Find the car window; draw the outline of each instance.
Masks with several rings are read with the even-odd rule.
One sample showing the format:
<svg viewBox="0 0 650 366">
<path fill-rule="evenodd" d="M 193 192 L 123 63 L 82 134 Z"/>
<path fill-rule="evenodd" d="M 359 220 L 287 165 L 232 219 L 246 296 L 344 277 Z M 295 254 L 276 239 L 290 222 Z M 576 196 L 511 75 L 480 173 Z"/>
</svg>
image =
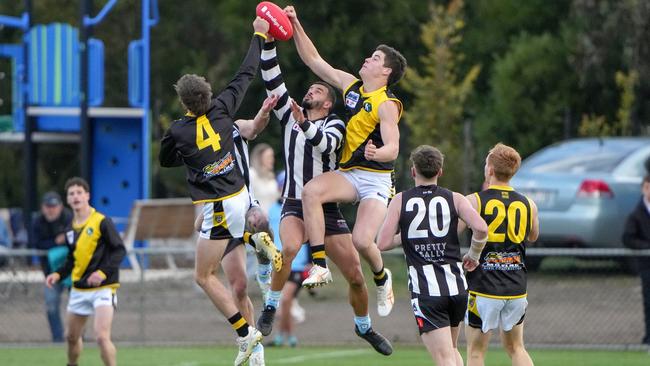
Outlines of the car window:
<svg viewBox="0 0 650 366">
<path fill-rule="evenodd" d="M 578 140 L 576 141 L 570 141 L 552 145 L 536 153 L 524 161 L 522 165 L 522 169 L 539 173 L 544 172 L 564 172 L 572 173 L 595 172 L 610 172 L 616 168 L 624 158 L 640 146 L 637 144 L 615 140 L 605 140 L 601 143 L 597 140 Z"/>
<path fill-rule="evenodd" d="M 650 148 L 646 148 L 638 151 L 630 155 L 617 169 L 616 174 L 620 176 L 633 177 L 642 177 L 650 172 L 646 172 L 645 161 L 650 158 Z"/>
</svg>

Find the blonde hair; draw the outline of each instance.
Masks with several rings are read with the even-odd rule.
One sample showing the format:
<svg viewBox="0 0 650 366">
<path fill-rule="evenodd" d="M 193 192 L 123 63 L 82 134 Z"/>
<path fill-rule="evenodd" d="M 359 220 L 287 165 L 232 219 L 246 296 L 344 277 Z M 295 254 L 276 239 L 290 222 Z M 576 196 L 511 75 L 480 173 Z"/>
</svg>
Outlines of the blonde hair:
<svg viewBox="0 0 650 366">
<path fill-rule="evenodd" d="M 521 164 L 521 158 L 518 152 L 513 148 L 498 142 L 489 152 L 487 160 L 489 165 L 493 168 L 495 177 L 501 181 L 509 181 L 515 174 L 518 170 Z"/>
</svg>

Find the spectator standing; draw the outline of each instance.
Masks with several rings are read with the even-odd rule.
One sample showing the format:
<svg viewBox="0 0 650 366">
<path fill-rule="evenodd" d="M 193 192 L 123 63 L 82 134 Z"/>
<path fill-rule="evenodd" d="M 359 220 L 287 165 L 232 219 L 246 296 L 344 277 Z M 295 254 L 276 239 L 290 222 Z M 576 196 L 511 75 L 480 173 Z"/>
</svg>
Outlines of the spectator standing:
<svg viewBox="0 0 650 366">
<path fill-rule="evenodd" d="M 623 242 L 626 247 L 633 249 L 650 249 L 650 172 L 643 178 L 641 188 L 642 196 L 638 204 L 632 213 L 628 216 L 623 235 Z M 645 324 L 645 335 L 642 341 L 643 344 L 650 345 L 650 257 L 646 256 L 642 256 L 638 258 L 638 271 L 641 279 Z"/>
<path fill-rule="evenodd" d="M 34 240 L 33 247 L 39 250 L 47 251 L 48 255 L 39 257 L 41 267 L 46 278 L 54 270 L 50 264 L 50 260 L 57 262 L 65 259 L 68 249 L 66 245 L 65 234 L 66 228 L 72 223 L 72 213 L 66 208 L 64 208 L 61 197 L 58 193 L 52 191 L 45 193 L 42 199 L 40 211 L 34 222 L 33 228 L 34 232 L 33 239 Z M 51 287 L 44 286 L 44 295 L 46 308 L 46 312 L 53 342 L 63 342 L 63 329 L 60 312 L 61 295 L 65 287 L 63 280 Z"/>
<path fill-rule="evenodd" d="M 267 216 L 272 205 L 280 198 L 280 194 L 277 189 L 277 185 L 274 170 L 274 149 L 268 144 L 264 143 L 260 143 L 253 148 L 251 156 L 251 185 L 254 195 L 259 202 L 262 209 Z"/>
</svg>

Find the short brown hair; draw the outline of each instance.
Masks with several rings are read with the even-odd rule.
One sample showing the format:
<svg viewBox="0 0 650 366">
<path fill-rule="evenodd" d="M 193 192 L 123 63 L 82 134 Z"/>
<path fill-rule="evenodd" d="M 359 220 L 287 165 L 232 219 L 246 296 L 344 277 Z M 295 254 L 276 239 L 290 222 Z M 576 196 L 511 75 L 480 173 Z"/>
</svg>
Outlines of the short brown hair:
<svg viewBox="0 0 650 366">
<path fill-rule="evenodd" d="M 435 147 L 428 145 L 421 145 L 411 152 L 410 159 L 413 166 L 414 166 L 417 173 L 425 178 L 430 179 L 438 175 L 443 166 L 444 160 L 444 155 Z"/>
<path fill-rule="evenodd" d="M 88 182 L 84 179 L 80 177 L 73 177 L 68 179 L 65 183 L 64 190 L 67 196 L 68 190 L 69 188 L 73 186 L 79 186 L 83 188 L 86 192 L 90 192 L 90 190 Z"/>
<path fill-rule="evenodd" d="M 391 72 L 387 81 L 388 87 L 398 82 L 402 78 L 405 73 L 407 66 L 407 62 L 404 56 L 398 51 L 392 47 L 384 44 L 380 44 L 376 49 L 376 51 L 381 51 L 384 55 L 384 67 L 390 68 Z"/>
<path fill-rule="evenodd" d="M 204 115 L 208 110 L 210 106 L 212 95 L 211 87 L 204 77 L 193 74 L 184 74 L 177 82 L 174 86 L 174 88 L 182 104 L 192 113 L 196 116 Z"/>
<path fill-rule="evenodd" d="M 513 148 L 498 142 L 489 152 L 487 160 L 494 170 L 494 173 L 497 179 L 501 181 L 509 181 L 519 169 L 521 162 L 520 154 Z"/>
<path fill-rule="evenodd" d="M 650 173 L 646 175 L 645 175 L 643 179 L 642 184 L 645 183 L 650 183 Z"/>
</svg>

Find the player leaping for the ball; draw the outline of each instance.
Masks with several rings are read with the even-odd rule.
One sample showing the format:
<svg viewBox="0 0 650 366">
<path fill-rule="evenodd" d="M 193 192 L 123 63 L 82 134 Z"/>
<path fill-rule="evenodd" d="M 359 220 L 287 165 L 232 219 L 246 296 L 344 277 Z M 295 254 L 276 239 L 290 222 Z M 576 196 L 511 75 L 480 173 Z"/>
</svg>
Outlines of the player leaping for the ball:
<svg viewBox="0 0 650 366">
<path fill-rule="evenodd" d="M 382 257 L 374 241 L 387 212 L 387 205 L 393 189 L 391 175 L 399 150 L 399 133 L 398 124 L 402 111 L 402 103 L 386 88 L 399 81 L 405 72 L 406 60 L 396 49 L 385 45 L 379 45 L 370 57 L 366 58 L 359 72 L 361 80 L 349 73 L 334 68 L 322 58 L 302 27 L 292 6 L 288 6 L 284 9 L 293 26 L 295 43 L 302 61 L 320 78 L 342 90 L 348 119 L 346 135 L 338 170 L 325 173 L 313 179 L 306 185 L 302 195 L 305 223 L 315 265 L 302 285 L 313 286 L 331 282 L 331 274 L 326 265 L 324 245 L 324 217 L 322 205 L 328 202 L 360 202 L 352 235 L 355 247 L 371 267 L 378 292 L 378 314 L 386 317 L 391 311 L 394 301 L 390 271 L 384 268 Z"/>
<path fill-rule="evenodd" d="M 195 268 L 195 279 L 219 311 L 226 317 L 238 336 L 239 351 L 234 365 L 242 365 L 248 360 L 255 347 L 262 339 L 262 334 L 250 325 L 235 304 L 231 295 L 216 276 L 229 240 L 235 238 L 243 238 L 247 211 L 250 207 L 250 198 L 241 172 L 236 166 L 236 159 L 233 155 L 233 141 L 234 117 L 259 66 L 260 55 L 270 23 L 258 17 L 253 23 L 254 32 L 248 52 L 235 76 L 217 96 L 213 98 L 211 87 L 204 78 L 196 75 L 183 75 L 174 87 L 186 112 L 185 116 L 173 122 L 161 140 L 160 163 L 162 167 L 186 166 L 189 191 L 194 204 L 203 203 L 201 232 L 197 241 Z M 233 252 L 244 251 L 239 245 Z M 252 322 L 252 308 L 248 312 Z"/>
</svg>

